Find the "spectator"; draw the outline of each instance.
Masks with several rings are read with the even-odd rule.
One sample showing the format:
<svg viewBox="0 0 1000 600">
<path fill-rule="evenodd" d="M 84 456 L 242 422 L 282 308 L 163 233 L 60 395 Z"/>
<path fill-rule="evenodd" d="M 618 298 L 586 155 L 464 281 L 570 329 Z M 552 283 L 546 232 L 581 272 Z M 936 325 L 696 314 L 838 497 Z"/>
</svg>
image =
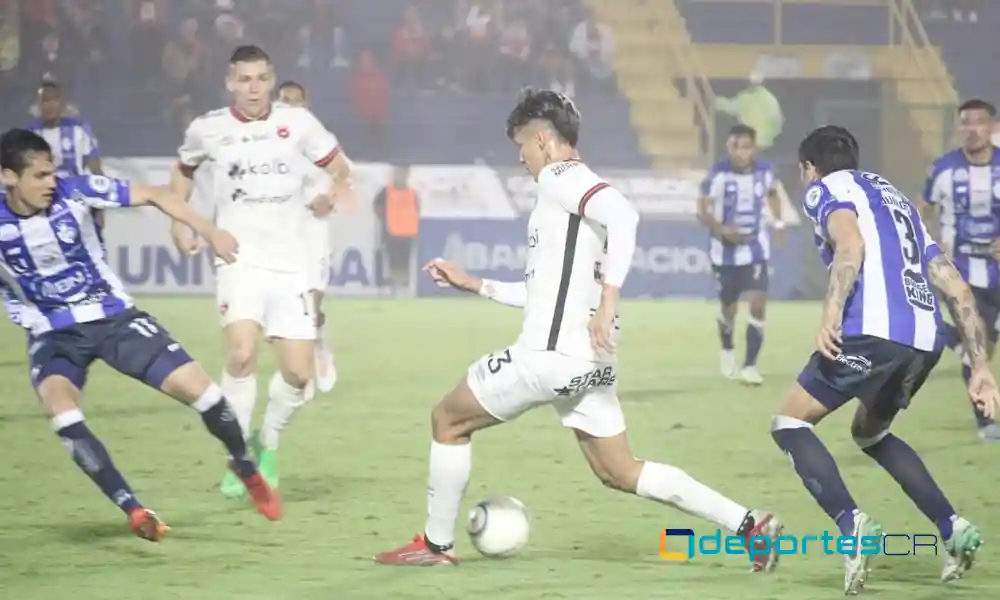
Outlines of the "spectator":
<svg viewBox="0 0 1000 600">
<path fill-rule="evenodd" d="M 463 0 L 458 0 L 456 6 L 457 15 L 468 6 L 463 18 L 460 19 L 460 28 L 457 32 L 462 40 L 459 57 L 462 62 L 467 86 L 477 91 L 483 91 L 489 87 L 495 78 L 491 76 L 494 70 L 498 55 L 495 36 L 496 21 L 494 11 L 483 0 L 476 0 L 470 6 Z"/>
<path fill-rule="evenodd" d="M 391 286 L 391 294 L 395 297 L 402 290 L 409 290 L 411 286 L 412 258 L 419 231 L 420 211 L 420 202 L 415 190 L 411 187 L 409 179 L 409 168 L 405 166 L 397 166 L 393 172 L 392 179 L 376 196 L 373 203 L 376 218 L 380 225 L 381 239 L 380 248 L 387 260 Z"/>
<path fill-rule="evenodd" d="M 351 89 L 357 117 L 368 133 L 369 138 L 378 153 L 384 150 L 386 141 L 386 121 L 388 116 L 389 84 L 387 77 L 378 65 L 374 55 L 370 50 L 363 50 L 358 58 L 351 81 Z"/>
<path fill-rule="evenodd" d="M 13 79 L 13 73 L 20 60 L 21 46 L 20 21 L 17 2 L 8 1 L 7 5 L 0 12 L 0 70 L 5 74 L 5 79 Z"/>
<path fill-rule="evenodd" d="M 615 45 L 613 33 L 607 25 L 599 23 L 592 17 L 588 16 L 585 20 L 578 24 L 572 33 L 569 46 L 570 51 L 582 62 L 591 76 L 600 81 L 607 80 L 613 73 L 613 60 Z"/>
<path fill-rule="evenodd" d="M 522 19 L 515 19 L 504 25 L 501 31 L 499 52 L 505 63 L 508 83 L 513 82 L 519 87 L 527 83 L 530 77 L 530 61 L 532 46 L 532 39 L 526 22 Z"/>
<path fill-rule="evenodd" d="M 734 98 L 716 97 L 715 106 L 717 110 L 735 117 L 739 122 L 754 129 L 757 134 L 757 145 L 762 151 L 772 147 L 776 138 L 783 130 L 784 118 L 780 103 L 773 93 L 763 85 L 763 77 L 757 72 L 750 74 L 749 85 Z"/>
<path fill-rule="evenodd" d="M 26 81 L 46 81 L 53 82 L 57 81 L 61 83 L 70 82 L 73 74 L 72 55 L 63 50 L 60 38 L 55 32 L 50 32 L 43 37 L 39 47 L 33 51 L 29 46 L 29 52 L 25 57 L 25 63 L 22 75 Z"/>
<path fill-rule="evenodd" d="M 541 55 L 542 80 L 541 87 L 549 88 L 559 92 L 571 99 L 576 95 L 576 87 L 573 64 L 571 59 L 565 52 L 555 45 L 550 45 Z"/>
<path fill-rule="evenodd" d="M 94 5 L 82 0 L 78 3 L 71 3 L 67 8 L 69 19 L 68 41 L 74 52 L 83 59 L 88 67 L 97 67 L 104 62 L 106 54 L 105 50 L 106 38 L 100 24 L 98 10 Z"/>
<path fill-rule="evenodd" d="M 143 83 L 150 92 L 155 92 L 155 85 L 159 81 L 161 72 L 148 66 L 161 64 L 166 37 L 163 25 L 163 19 L 157 7 L 155 2 L 147 0 L 139 5 L 135 20 L 131 24 L 129 35 L 129 54 L 132 59 L 129 70 L 137 76 L 143 79 Z"/>
<path fill-rule="evenodd" d="M 414 5 L 405 10 L 402 22 L 395 31 L 392 39 L 391 56 L 394 72 L 405 85 L 413 87 L 424 81 L 427 75 L 427 65 L 430 54 L 430 37 L 419 11 Z"/>
<path fill-rule="evenodd" d="M 205 56 L 207 49 L 199 34 L 199 24 L 196 19 L 190 18 L 182 22 L 179 37 L 167 43 L 163 51 L 161 62 L 167 81 L 166 97 L 169 98 L 168 118 L 176 126 L 183 129 L 196 114 L 195 99 L 199 97 L 198 93 L 205 80 Z"/>
</svg>

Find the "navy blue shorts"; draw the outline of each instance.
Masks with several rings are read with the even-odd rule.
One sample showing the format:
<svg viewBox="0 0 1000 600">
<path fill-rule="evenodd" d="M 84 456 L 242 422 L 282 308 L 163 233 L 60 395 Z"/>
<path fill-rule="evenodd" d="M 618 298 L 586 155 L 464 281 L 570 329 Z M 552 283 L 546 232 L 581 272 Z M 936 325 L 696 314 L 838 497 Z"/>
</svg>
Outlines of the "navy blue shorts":
<svg viewBox="0 0 1000 600">
<path fill-rule="evenodd" d="M 1000 288 L 983 288 L 971 287 L 975 299 L 977 308 L 986 325 L 988 338 L 992 342 L 996 343 L 998 339 L 998 331 L 997 322 L 1000 317 Z"/>
<path fill-rule="evenodd" d="M 900 410 L 907 408 L 911 399 L 921 387 L 940 358 L 941 353 L 918 350 L 892 341 L 865 335 L 843 338 L 842 352 L 836 361 L 828 359 L 815 351 L 798 378 L 798 383 L 811 395 L 832 412 L 854 398 L 858 398 L 873 416 L 889 420 Z"/>
<path fill-rule="evenodd" d="M 80 389 L 84 387 L 89 366 L 99 358 L 118 372 L 138 380 L 156 389 L 160 389 L 165 379 L 175 370 L 193 360 L 188 354 L 152 316 L 135 308 L 131 308 L 111 317 L 28 337 L 29 364 L 32 382 L 36 387 L 49 376 L 58 375 L 64 376 Z"/>
<path fill-rule="evenodd" d="M 715 275 L 718 289 L 718 293 L 721 303 L 727 305 L 737 303 L 744 292 L 755 291 L 767 292 L 769 284 L 769 277 L 768 264 L 763 262 L 753 264 L 734 266 L 713 266 L 713 271 Z"/>
</svg>

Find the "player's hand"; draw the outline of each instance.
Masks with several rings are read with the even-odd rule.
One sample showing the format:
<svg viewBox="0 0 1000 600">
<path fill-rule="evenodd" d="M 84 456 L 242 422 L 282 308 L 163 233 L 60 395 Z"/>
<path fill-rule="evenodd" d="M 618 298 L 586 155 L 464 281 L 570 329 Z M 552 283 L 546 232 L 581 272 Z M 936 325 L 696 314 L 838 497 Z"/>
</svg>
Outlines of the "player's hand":
<svg viewBox="0 0 1000 600">
<path fill-rule="evenodd" d="M 321 194 L 316 197 L 308 206 L 315 217 L 319 218 L 326 217 L 334 211 L 335 206 L 333 198 L 329 195 L 325 194 Z"/>
<path fill-rule="evenodd" d="M 595 350 L 602 350 L 609 353 L 613 353 L 616 347 L 615 336 L 615 323 L 618 289 L 605 287 L 598 307 L 588 324 L 588 329 L 592 345 Z"/>
<path fill-rule="evenodd" d="M 838 323 L 831 323 L 824 321 L 819 330 L 816 336 L 816 345 L 819 352 L 825 357 L 831 360 L 836 360 L 841 354 L 842 337 L 841 330 L 841 325 Z"/>
<path fill-rule="evenodd" d="M 973 369 L 968 386 L 968 391 L 971 402 L 989 419 L 995 419 L 1000 409 L 1000 391 L 994 378 L 987 368 Z"/>
<path fill-rule="evenodd" d="M 171 226 L 171 234 L 174 243 L 177 248 L 182 254 L 191 255 L 195 255 L 203 249 L 204 245 L 203 241 L 197 236 L 187 227 L 182 224 L 174 222 Z"/>
<path fill-rule="evenodd" d="M 740 233 L 738 229 L 732 226 L 724 226 L 722 233 L 723 240 L 732 244 L 739 244 L 744 242 L 746 237 L 744 234 Z"/>
<path fill-rule="evenodd" d="M 334 197 L 333 199 L 336 212 L 347 214 L 353 214 L 357 209 L 358 201 L 354 189 L 352 180 L 348 179 L 337 183 L 334 190 Z"/>
<path fill-rule="evenodd" d="M 228 264 L 232 264 L 236 261 L 239 245 L 235 237 L 229 232 L 223 229 L 216 229 L 209 241 L 215 255 Z"/>
<path fill-rule="evenodd" d="M 438 286 L 443 288 L 452 287 L 462 290 L 473 292 L 479 292 L 478 288 L 481 283 L 480 279 L 469 275 L 460 267 L 454 263 L 440 258 L 435 258 L 426 264 L 422 269 L 428 273 Z"/>
<path fill-rule="evenodd" d="M 991 246 L 991 250 L 994 258 L 1000 260 L 1000 238 L 993 240 Z"/>
</svg>

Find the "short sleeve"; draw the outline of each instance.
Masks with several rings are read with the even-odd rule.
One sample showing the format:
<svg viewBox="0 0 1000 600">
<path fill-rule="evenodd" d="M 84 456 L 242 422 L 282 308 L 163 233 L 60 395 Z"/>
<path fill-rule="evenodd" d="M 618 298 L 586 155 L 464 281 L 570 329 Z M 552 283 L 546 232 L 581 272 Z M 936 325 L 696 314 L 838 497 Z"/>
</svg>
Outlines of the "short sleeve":
<svg viewBox="0 0 1000 600">
<path fill-rule="evenodd" d="M 701 181 L 699 185 L 699 192 L 701 197 L 707 197 L 711 195 L 712 182 L 713 182 L 715 174 L 714 170 L 709 170 Z"/>
<path fill-rule="evenodd" d="M 185 133 L 184 140 L 178 151 L 178 155 L 181 163 L 188 167 L 197 167 L 206 159 L 208 154 L 204 139 L 204 136 L 201 130 L 202 119 L 195 119 L 188 127 Z"/>
<path fill-rule="evenodd" d="M 949 170 L 936 163 L 931 168 L 926 179 L 923 191 L 923 197 L 924 201 L 935 206 L 940 203 L 945 193 L 944 188 L 945 173 Z"/>
<path fill-rule="evenodd" d="M 924 255 L 924 262 L 928 263 L 935 258 L 943 253 L 941 248 L 929 233 L 926 227 L 922 221 L 920 221 L 920 226 L 924 242 L 924 247 L 923 251 Z"/>
<path fill-rule="evenodd" d="M 80 152 L 85 160 L 96 159 L 101 157 L 99 146 L 97 139 L 93 132 L 93 130 L 89 123 L 84 123 L 80 126 L 82 131 L 81 140 L 81 145 Z"/>
<path fill-rule="evenodd" d="M 339 142 L 335 135 L 331 132 L 309 111 L 301 108 L 304 128 L 304 134 L 301 139 L 301 151 L 313 163 L 322 168 L 330 164 L 340 152 Z"/>
<path fill-rule="evenodd" d="M 814 185 L 807 190 L 803 202 L 803 208 L 809 218 L 822 229 L 826 229 L 828 216 L 838 210 L 849 210 L 857 214 L 857 210 L 853 203 L 837 199 L 824 184 L 820 183 Z"/>
<path fill-rule="evenodd" d="M 130 206 L 131 202 L 131 190 L 129 181 L 122 179 L 111 178 L 101 175 L 87 175 L 70 178 L 66 181 L 70 193 L 69 198 L 82 203 L 91 208 L 97 209 L 122 208 Z"/>
</svg>

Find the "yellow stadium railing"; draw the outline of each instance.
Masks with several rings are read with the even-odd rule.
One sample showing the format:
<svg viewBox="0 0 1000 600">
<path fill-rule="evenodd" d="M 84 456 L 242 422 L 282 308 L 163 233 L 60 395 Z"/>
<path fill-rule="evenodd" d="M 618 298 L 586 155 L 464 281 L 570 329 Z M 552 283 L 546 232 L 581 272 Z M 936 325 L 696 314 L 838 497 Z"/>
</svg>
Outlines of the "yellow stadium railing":
<svg viewBox="0 0 1000 600">
<path fill-rule="evenodd" d="M 687 97 L 692 101 L 697 118 L 702 124 L 705 139 L 704 154 L 710 160 L 714 160 L 716 147 L 715 124 L 715 95 L 707 71 L 701 63 L 693 44 L 688 36 L 678 37 L 667 34 L 666 39 L 671 53 L 681 70 L 681 74 L 684 79 Z"/>
</svg>

